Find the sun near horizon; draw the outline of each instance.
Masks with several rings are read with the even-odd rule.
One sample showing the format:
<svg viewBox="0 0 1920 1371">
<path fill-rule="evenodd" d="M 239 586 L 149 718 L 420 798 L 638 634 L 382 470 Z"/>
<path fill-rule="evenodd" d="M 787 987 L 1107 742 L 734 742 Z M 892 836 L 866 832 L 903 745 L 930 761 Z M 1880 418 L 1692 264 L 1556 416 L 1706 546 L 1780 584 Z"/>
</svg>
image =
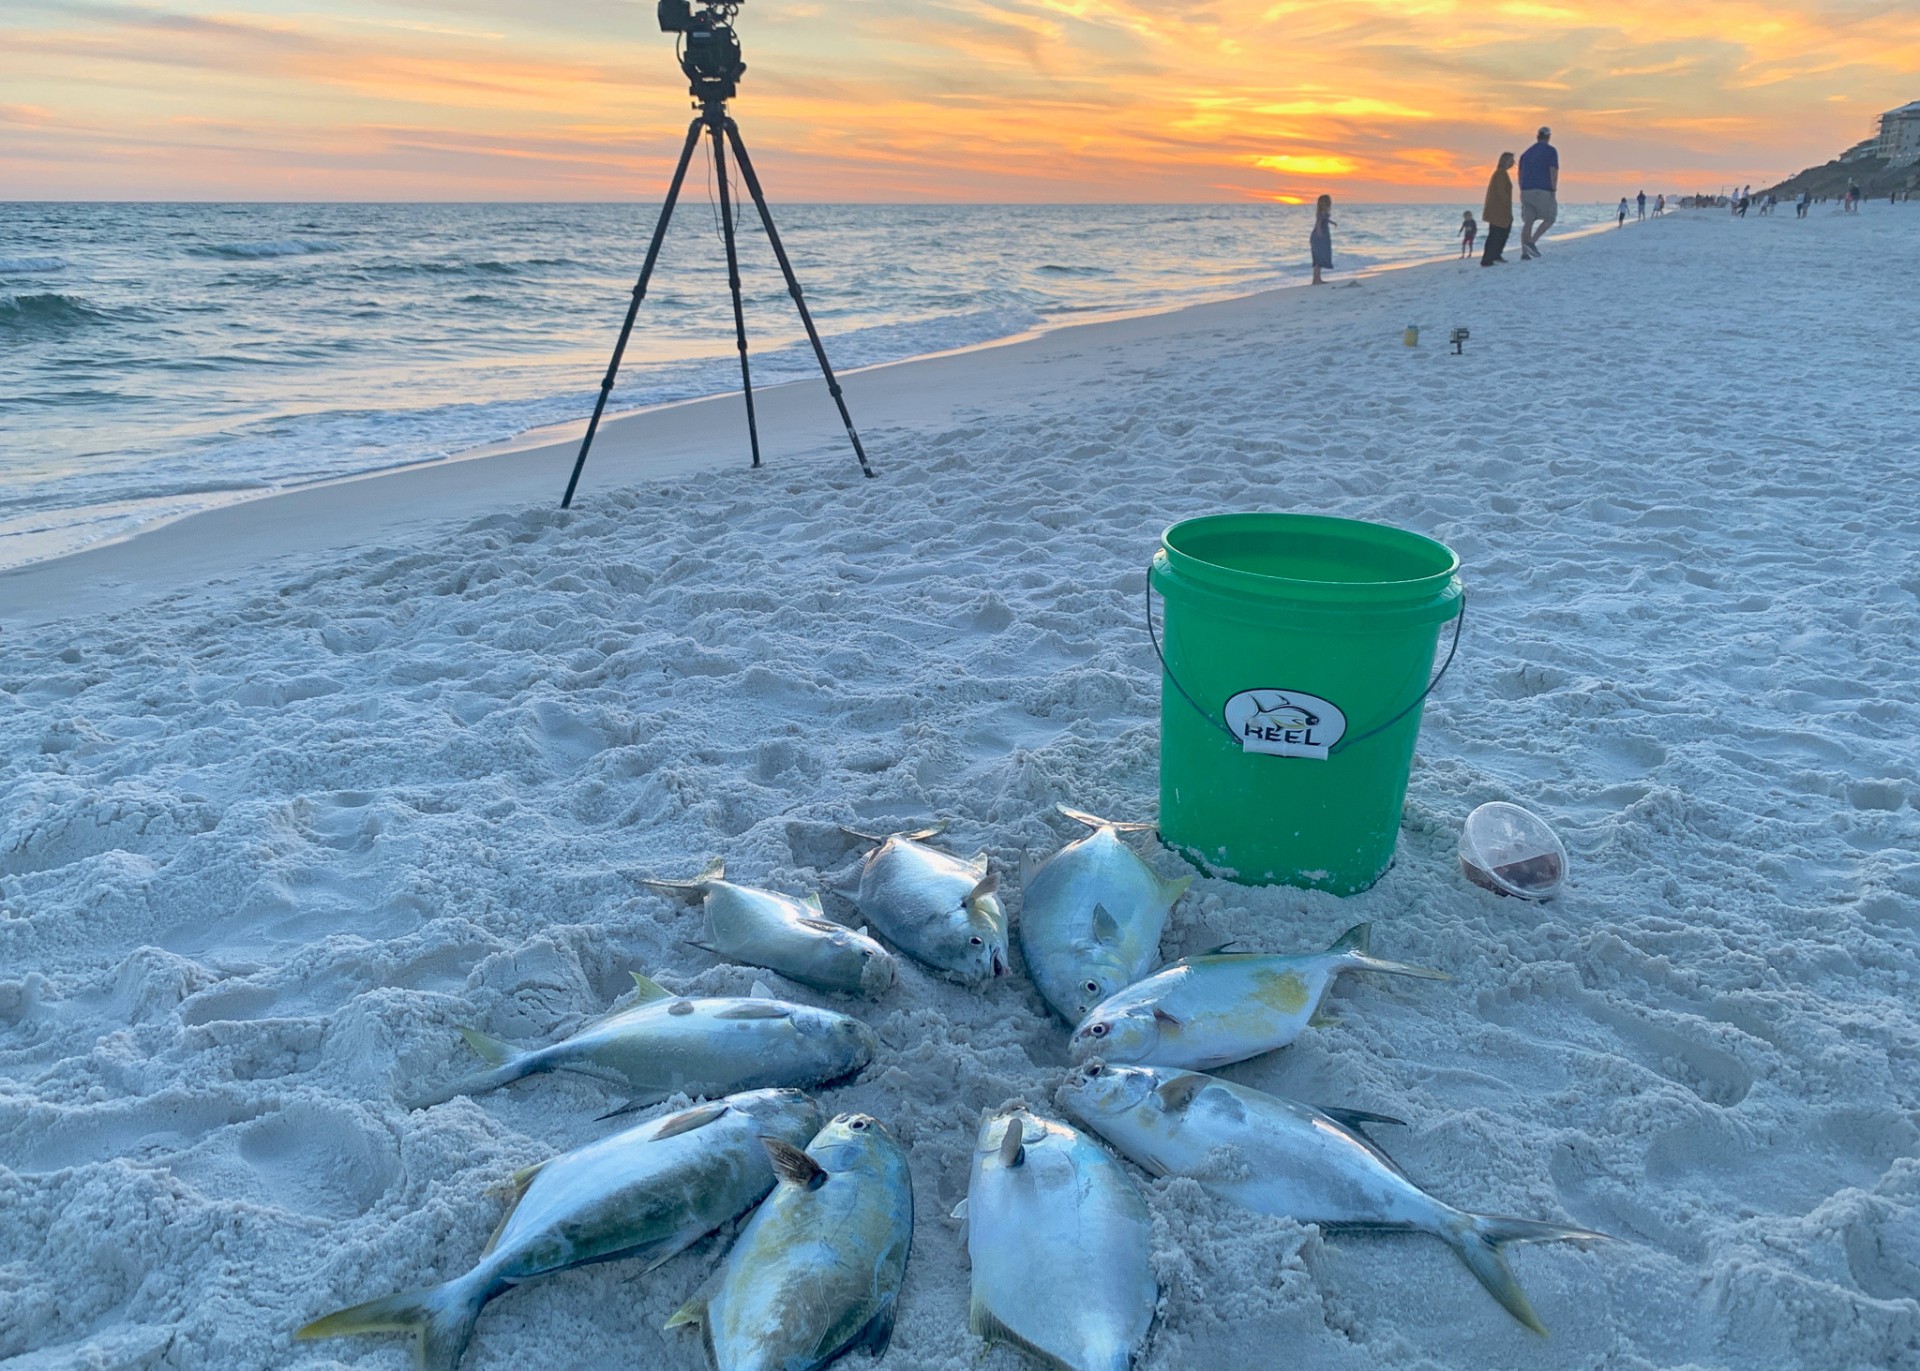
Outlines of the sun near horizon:
<svg viewBox="0 0 1920 1371">
<path fill-rule="evenodd" d="M 1784 176 L 1867 136 L 1877 112 L 1920 95 L 1920 28 L 1898 6 L 1829 0 L 1504 0 L 1277 0 L 1251 5 L 1122 0 L 747 0 L 737 20 L 749 67 L 734 109 L 777 196 L 793 201 L 1304 202 L 1327 190 L 1348 201 L 1453 199 L 1546 122 L 1565 151 L 1565 194 L 1600 199 L 1640 185 L 1683 191 Z M 687 91 L 651 0 L 469 0 L 226 0 L 11 0 L 0 23 L 0 170 L 10 199 L 603 201 L 658 198 L 687 125 Z"/>
</svg>

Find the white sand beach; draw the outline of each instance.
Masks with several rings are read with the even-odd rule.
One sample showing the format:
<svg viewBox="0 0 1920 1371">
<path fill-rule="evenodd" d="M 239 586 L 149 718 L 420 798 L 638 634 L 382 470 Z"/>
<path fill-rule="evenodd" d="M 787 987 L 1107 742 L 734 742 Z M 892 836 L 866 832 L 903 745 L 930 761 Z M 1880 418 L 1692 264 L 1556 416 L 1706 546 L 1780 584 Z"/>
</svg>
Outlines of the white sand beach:
<svg viewBox="0 0 1920 1371">
<path fill-rule="evenodd" d="M 1086 328 L 851 375 L 846 392 L 881 478 L 863 480 L 818 384 L 762 396 L 767 470 L 748 472 L 737 396 L 622 418 L 603 434 L 571 513 L 556 508 L 573 450 L 567 440 L 234 505 L 0 580 L 0 1365 L 12 1371 L 407 1367 L 400 1339 L 290 1340 L 319 1313 L 465 1272 L 498 1222 L 508 1173 L 607 1132 L 612 1091 L 561 1075 L 411 1113 L 396 1102 L 471 1067 L 458 1025 L 536 1044 L 595 1017 L 643 970 L 674 991 L 824 997 L 698 951 L 699 911 L 637 885 L 724 857 L 733 878 L 823 899 L 846 922 L 861 846 L 838 832 L 949 819 L 952 850 L 990 852 L 1017 919 L 1019 861 L 1079 835 L 1054 802 L 1125 820 L 1154 816 L 1160 679 L 1141 620 L 1145 568 L 1167 524 L 1210 511 L 1286 508 L 1396 523 L 1454 547 L 1472 602 L 1459 659 L 1427 708 L 1395 868 L 1352 899 L 1201 878 L 1175 910 L 1163 949 L 1316 950 L 1365 919 L 1381 956 L 1448 969 L 1452 985 L 1353 975 L 1333 995 L 1340 1023 L 1222 1074 L 1262 1089 L 1406 1119 L 1376 1136 L 1413 1179 L 1452 1204 L 1605 1230 L 1615 1244 L 1518 1248 L 1512 1265 L 1553 1337 L 1521 1329 L 1431 1237 L 1334 1234 L 1237 1210 L 1188 1181 L 1146 1178 L 1163 1299 L 1143 1368 L 1920 1369 L 1920 546 L 1911 264 L 1920 257 L 1920 209 L 1761 219 L 1686 215 L 1546 247 L 1540 263 L 1435 265 Z M 857 1012 L 882 1039 L 876 1063 L 822 1103 L 876 1114 L 910 1147 L 919 1221 L 890 1367 L 1012 1371 L 1022 1360 L 967 1333 L 967 1264 L 954 1223 L 979 1111 L 1018 1096 L 1052 1113 L 1068 1038 L 1023 974 L 967 990 L 904 962 L 901 983 Z M 698 1336 L 659 1329 L 725 1254 L 722 1236 L 643 1276 L 632 1262 L 578 1269 L 502 1295 L 481 1316 L 465 1368 L 700 1368 Z M 1572 888 L 1545 906 L 1501 899 L 1462 880 L 1453 853 L 1463 816 L 1497 798 L 1547 815 L 1571 852 Z M 1133 840 L 1165 875 L 1184 868 L 1148 836 Z"/>
</svg>

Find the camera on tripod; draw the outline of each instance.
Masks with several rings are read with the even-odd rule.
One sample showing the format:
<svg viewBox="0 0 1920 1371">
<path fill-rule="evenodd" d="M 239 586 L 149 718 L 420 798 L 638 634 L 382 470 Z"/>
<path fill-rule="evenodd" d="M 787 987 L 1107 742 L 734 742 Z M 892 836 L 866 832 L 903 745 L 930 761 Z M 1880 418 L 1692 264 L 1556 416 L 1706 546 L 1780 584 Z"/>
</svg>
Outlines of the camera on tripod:
<svg viewBox="0 0 1920 1371">
<path fill-rule="evenodd" d="M 745 0 L 699 0 L 700 9 L 695 12 L 695 0 L 658 0 L 658 20 L 662 31 L 685 35 L 679 55 L 680 64 L 690 83 L 690 94 L 699 99 L 730 99 L 737 91 L 738 80 L 745 70 L 741 45 L 731 22 Z"/>
</svg>

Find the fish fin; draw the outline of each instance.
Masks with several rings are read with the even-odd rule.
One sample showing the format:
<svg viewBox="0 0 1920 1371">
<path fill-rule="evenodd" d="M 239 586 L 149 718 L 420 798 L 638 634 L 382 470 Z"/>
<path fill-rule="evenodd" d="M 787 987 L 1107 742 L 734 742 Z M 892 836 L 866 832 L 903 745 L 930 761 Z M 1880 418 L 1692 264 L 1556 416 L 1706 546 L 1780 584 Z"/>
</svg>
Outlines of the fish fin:
<svg viewBox="0 0 1920 1371">
<path fill-rule="evenodd" d="M 964 1222 L 968 1218 L 969 1204 L 969 1197 L 962 1197 L 950 1212 L 949 1216 L 951 1220 Z"/>
<path fill-rule="evenodd" d="M 482 1093 L 503 1086 L 541 1069 L 533 1060 L 535 1054 L 521 1052 L 507 1044 L 465 1027 L 459 1030 L 474 1051 L 490 1064 L 492 1069 L 466 1076 L 427 1094 L 408 1101 L 405 1107 L 411 1110 L 425 1109 L 448 1101 L 459 1096 Z"/>
<path fill-rule="evenodd" d="M 883 844 L 895 838 L 911 841 L 921 841 L 938 835 L 944 832 L 948 825 L 944 819 L 933 824 L 916 830 L 882 834 L 869 833 L 846 826 L 840 826 L 840 831 L 849 836 L 877 844 Z"/>
<path fill-rule="evenodd" d="M 676 881 L 653 878 L 640 878 L 638 883 L 649 888 L 670 893 L 703 893 L 709 884 L 723 880 L 725 875 L 724 858 L 716 856 L 702 870 L 699 875 L 690 880 Z"/>
<path fill-rule="evenodd" d="M 1231 940 L 1215 945 L 1200 952 L 1189 954 L 1179 960 L 1182 962 L 1190 962 L 1199 958 L 1226 954 L 1239 945 L 1239 940 Z"/>
<path fill-rule="evenodd" d="M 669 991 L 638 971 L 631 971 L 631 975 L 635 985 L 635 990 L 631 997 L 636 1004 L 642 1004 L 665 998 L 674 998 L 673 992 Z"/>
<path fill-rule="evenodd" d="M 1092 912 L 1092 936 L 1095 942 L 1109 944 L 1119 943 L 1122 936 L 1120 925 L 1110 911 L 1102 904 L 1096 903 Z"/>
<path fill-rule="evenodd" d="M 1024 1136 L 1025 1126 L 1019 1115 L 1010 1117 L 1004 1131 L 998 1154 L 1001 1165 L 1008 1169 L 1017 1168 L 1024 1164 L 1025 1158 Z"/>
<path fill-rule="evenodd" d="M 716 1121 L 730 1109 L 724 1101 L 702 1105 L 670 1115 L 662 1120 L 650 1136 L 650 1141 L 658 1141 L 694 1131 Z"/>
<path fill-rule="evenodd" d="M 492 1253 L 514 1212 L 538 1173 L 547 1165 L 546 1160 L 512 1172 L 503 1185 L 489 1188 L 489 1194 L 502 1193 L 506 1200 L 506 1206 L 495 1228 L 482 1250 L 482 1256 Z"/>
<path fill-rule="evenodd" d="M 843 926 L 825 919 L 802 918 L 798 920 L 801 926 L 821 932 L 833 932 L 844 931 Z"/>
<path fill-rule="evenodd" d="M 656 1092 L 651 1094 L 644 1094 L 633 1096 L 620 1105 L 596 1117 L 596 1121 L 603 1121 L 633 1113 L 657 1103 L 666 1097 L 664 1093 Z"/>
<path fill-rule="evenodd" d="M 1153 1017 L 1158 1024 L 1176 1028 L 1182 1027 L 1182 1021 L 1157 1005 L 1153 1010 Z"/>
<path fill-rule="evenodd" d="M 1488 1293 L 1521 1324 L 1544 1337 L 1547 1332 L 1514 1277 L 1501 1250 L 1511 1242 L 1570 1240 L 1610 1240 L 1607 1235 L 1573 1227 L 1511 1217 L 1462 1213 L 1440 1233 Z"/>
<path fill-rule="evenodd" d="M 710 944 L 691 939 L 683 939 L 685 945 L 701 950 L 717 957 L 725 958 L 727 954 L 720 949 Z"/>
<path fill-rule="evenodd" d="M 1071 1366 L 1010 1329 L 976 1297 L 970 1302 L 968 1326 L 970 1332 L 991 1344 L 1002 1343 L 1018 1348 L 1036 1359 L 1040 1365 L 1051 1371 L 1074 1371 Z"/>
<path fill-rule="evenodd" d="M 808 893 L 799 902 L 813 909 L 817 913 L 824 913 L 821 895 L 817 891 Z"/>
<path fill-rule="evenodd" d="M 856 931 L 861 937 L 872 937 L 870 926 L 863 924 Z"/>
<path fill-rule="evenodd" d="M 1023 849 L 1021 853 L 1019 873 L 1020 882 L 1022 887 L 1029 885 L 1040 870 L 1047 864 L 1046 860 L 1036 861 L 1030 852 Z"/>
<path fill-rule="evenodd" d="M 1345 968 L 1388 974 L 1395 974 L 1430 980 L 1451 982 L 1454 978 L 1449 972 L 1400 962 L 1375 958 L 1364 953 L 1353 953 L 1346 956 L 1344 960 Z"/>
<path fill-rule="evenodd" d="M 793 1005 L 775 999 L 772 991 L 757 980 L 754 984 L 754 991 L 747 1000 L 717 1012 L 712 1016 L 717 1020 L 729 1021 L 791 1018 Z"/>
<path fill-rule="evenodd" d="M 1056 803 L 1055 808 L 1061 815 L 1092 829 L 1110 828 L 1121 831 L 1150 831 L 1156 826 L 1150 822 L 1111 821 L 1070 807 L 1062 803 Z"/>
<path fill-rule="evenodd" d="M 1172 880 L 1159 879 L 1160 894 L 1169 907 L 1180 899 L 1191 886 L 1195 878 L 1191 873 Z"/>
<path fill-rule="evenodd" d="M 778 1179 L 815 1191 L 827 1180 L 828 1174 L 813 1157 L 801 1149 L 781 1139 L 763 1135 L 761 1140 Z"/>
<path fill-rule="evenodd" d="M 706 1320 L 708 1301 L 704 1295 L 697 1295 L 681 1306 L 668 1318 L 662 1326 L 663 1331 L 685 1326 L 703 1326 Z"/>
<path fill-rule="evenodd" d="M 476 1054 L 489 1065 L 497 1067 L 504 1065 L 516 1055 L 518 1050 L 507 1044 L 471 1028 L 461 1027 L 458 1031 Z"/>
<path fill-rule="evenodd" d="M 1338 1026 L 1345 1021 L 1338 1016 L 1324 1011 L 1317 1010 L 1309 1019 L 1308 1026 L 1317 1029 L 1324 1029 Z"/>
<path fill-rule="evenodd" d="M 1161 1099 L 1163 1111 L 1177 1111 L 1186 1109 L 1199 1094 L 1214 1083 L 1213 1078 L 1203 1073 L 1189 1072 L 1174 1077 L 1157 1086 L 1155 1092 Z"/>
<path fill-rule="evenodd" d="M 723 856 L 715 856 L 705 866 L 697 879 L 702 883 L 724 879 L 725 873 L 725 862 Z"/>
<path fill-rule="evenodd" d="M 1343 1127 L 1365 1136 L 1364 1125 L 1389 1125 L 1407 1127 L 1406 1121 L 1394 1117 L 1362 1110 L 1323 1106 L 1315 1106 L 1318 1112 L 1332 1119 Z"/>
<path fill-rule="evenodd" d="M 880 1305 L 866 1326 L 849 1346 L 863 1349 L 874 1358 L 882 1356 L 887 1350 L 894 1332 L 898 1306 L 896 1294 L 890 1291 L 882 1297 Z"/>
<path fill-rule="evenodd" d="M 756 978 L 750 987 L 749 998 L 770 1000 L 776 998 L 773 991 L 762 981 Z"/>
<path fill-rule="evenodd" d="M 1364 922 L 1353 926 L 1340 936 L 1328 949 L 1328 953 L 1357 953 L 1363 955 L 1369 953 L 1371 934 L 1371 922 Z"/>
<path fill-rule="evenodd" d="M 412 1332 L 416 1341 L 415 1365 L 423 1371 L 454 1371 L 470 1340 L 480 1311 L 488 1299 L 501 1288 L 486 1278 L 470 1274 L 428 1289 L 393 1295 L 347 1308 L 308 1323 L 292 1334 L 297 1341 L 373 1332 Z"/>
<path fill-rule="evenodd" d="M 998 876 L 988 870 L 962 900 L 962 905 L 969 905 L 978 900 L 995 894 L 998 888 Z M 984 861 L 985 856 L 983 852 L 977 860 Z"/>
</svg>

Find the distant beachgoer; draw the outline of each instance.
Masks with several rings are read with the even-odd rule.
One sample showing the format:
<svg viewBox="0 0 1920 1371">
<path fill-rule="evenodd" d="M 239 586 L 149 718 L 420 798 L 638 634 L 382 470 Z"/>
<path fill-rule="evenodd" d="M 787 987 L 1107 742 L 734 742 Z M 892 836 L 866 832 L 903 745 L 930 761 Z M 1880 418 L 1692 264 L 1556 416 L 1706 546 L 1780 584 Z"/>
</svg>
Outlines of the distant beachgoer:
<svg viewBox="0 0 1920 1371">
<path fill-rule="evenodd" d="M 1857 182 L 1850 179 L 1845 195 L 1844 212 L 1849 213 L 1857 212 L 1857 208 L 1860 195 L 1860 189 Z"/>
<path fill-rule="evenodd" d="M 1637 220 L 1644 220 L 1647 216 L 1647 197 L 1642 189 L 1636 196 L 1637 210 Z"/>
<path fill-rule="evenodd" d="M 1810 190 L 1803 189 L 1796 203 L 1796 218 L 1806 218 L 1812 202 L 1812 198 Z"/>
<path fill-rule="evenodd" d="M 1466 258 L 1472 255 L 1478 232 L 1478 224 L 1471 211 L 1463 212 L 1463 218 L 1460 231 L 1462 240 L 1461 257 Z"/>
<path fill-rule="evenodd" d="M 1323 193 L 1317 200 L 1315 221 L 1309 240 L 1313 270 L 1312 284 L 1323 284 L 1322 271 L 1332 269 L 1331 227 L 1337 222 L 1331 219 L 1332 197 Z"/>
<path fill-rule="evenodd" d="M 1513 226 L 1513 181 L 1508 169 L 1515 164 L 1515 156 L 1511 151 L 1500 153 L 1495 171 L 1491 174 L 1481 216 L 1487 228 L 1486 242 L 1481 261 L 1483 267 L 1505 262 L 1503 251 Z"/>
<path fill-rule="evenodd" d="M 1656 197 L 1654 209 L 1654 217 L 1663 217 L 1666 204 L 1664 193 L 1660 193 Z"/>
<path fill-rule="evenodd" d="M 1619 202 L 1617 227 L 1623 228 L 1629 212 L 1629 199 L 1623 196 Z"/>
<path fill-rule="evenodd" d="M 1537 242 L 1557 219 L 1557 188 L 1559 165 L 1557 150 L 1551 145 L 1551 129 L 1543 125 L 1538 131 L 1535 144 L 1519 157 L 1519 176 L 1523 222 L 1521 238 L 1523 260 L 1541 256 Z"/>
</svg>

